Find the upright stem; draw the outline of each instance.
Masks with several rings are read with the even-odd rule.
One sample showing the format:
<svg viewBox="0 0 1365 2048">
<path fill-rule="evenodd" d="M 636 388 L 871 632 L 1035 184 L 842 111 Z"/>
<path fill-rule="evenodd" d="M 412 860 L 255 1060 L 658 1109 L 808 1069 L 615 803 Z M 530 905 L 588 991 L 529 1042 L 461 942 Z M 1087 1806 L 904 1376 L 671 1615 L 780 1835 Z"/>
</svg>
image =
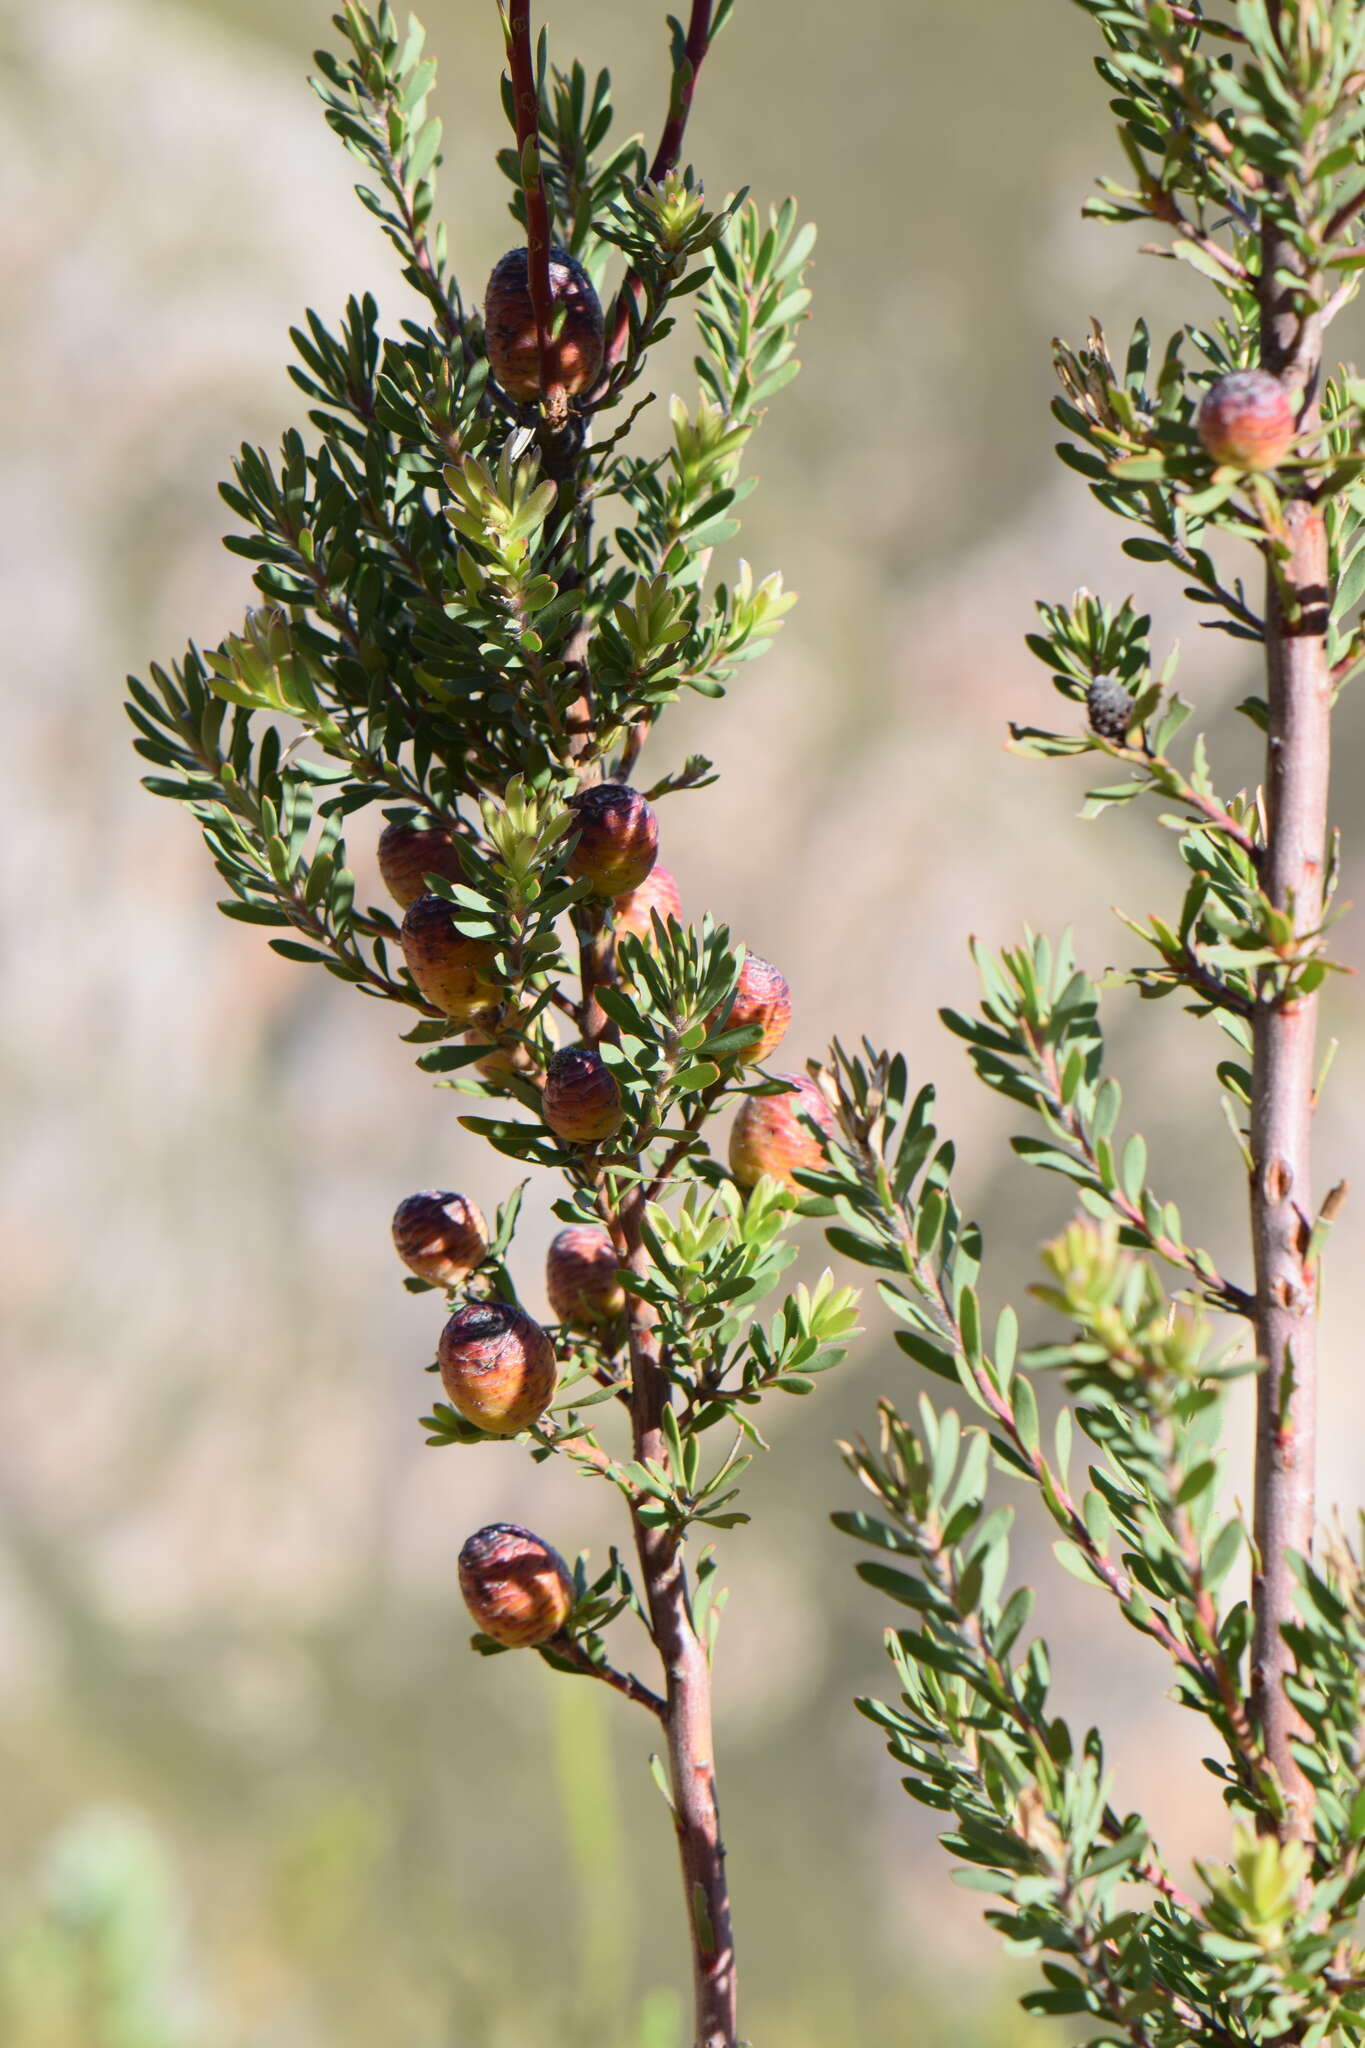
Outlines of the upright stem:
<svg viewBox="0 0 1365 2048">
<path fill-rule="evenodd" d="M 650 1625 L 666 1675 L 665 1729 L 674 1815 L 693 1958 L 695 2005 L 695 2048 L 737 2048 L 736 1979 L 729 1897 L 716 1794 L 709 1657 L 694 1627 L 682 1544 L 672 1531 L 646 1526 L 636 1517 L 635 1534 Z M 662 1424 L 670 1390 L 661 1363 L 653 1309 L 637 1296 L 630 1297 L 631 1405 L 635 1457 L 668 1466 L 668 1452 Z M 621 1207 L 622 1248 L 628 1269 L 642 1277 L 649 1269 L 641 1238 L 646 1194 L 637 1187 Z"/>
<path fill-rule="evenodd" d="M 673 75 L 669 110 L 649 172 L 649 180 L 656 183 L 678 164 L 698 73 L 709 48 L 711 33 L 712 0 L 692 0 L 682 61 Z"/>
<path fill-rule="evenodd" d="M 551 424 L 562 427 L 567 411 L 567 398 L 558 374 L 558 355 L 552 335 L 553 308 L 550 273 L 550 238 L 549 215 L 539 155 L 540 103 L 532 43 L 529 0 L 511 0 L 504 18 L 507 59 L 513 92 L 516 138 L 527 225 L 528 281 L 537 330 L 542 395 Z"/>
<path fill-rule="evenodd" d="M 669 107 L 659 142 L 649 168 L 648 179 L 655 184 L 678 166 L 697 78 L 711 42 L 712 0 L 692 0 L 681 60 L 671 76 Z M 629 333 L 628 300 L 639 293 L 639 278 L 633 269 L 628 272 L 615 301 L 609 322 L 604 364 L 607 368 L 619 361 L 624 352 Z"/>
<path fill-rule="evenodd" d="M 1281 1632 L 1294 1615 L 1296 1586 L 1289 1554 L 1308 1555 L 1314 1538 L 1317 1298 L 1308 1249 L 1314 1217 L 1311 1147 L 1315 1078 L 1316 996 L 1283 987 L 1283 968 L 1264 973 L 1253 1018 L 1250 1199 L 1256 1285 L 1254 1324 L 1263 1369 L 1257 1393 L 1253 1597 L 1252 1710 L 1289 1805 L 1282 1835 L 1306 1839 L 1312 1831 L 1312 1792 L 1291 1751 L 1302 1726 L 1283 1685 L 1293 1661 Z M 1330 598 L 1324 521 L 1310 497 L 1297 495 L 1285 507 L 1289 556 L 1269 569 L 1265 623 L 1268 729 L 1265 793 L 1267 832 L 1261 879 L 1269 898 L 1292 918 L 1297 959 L 1309 949 L 1322 920 L 1330 753 L 1331 674 L 1325 645 Z M 1262 238 L 1261 363 L 1305 399 L 1299 425 L 1311 429 L 1317 419 L 1316 385 L 1322 343 L 1317 321 L 1301 319 L 1284 289 L 1285 274 L 1301 267 L 1289 240 L 1269 226 Z"/>
</svg>

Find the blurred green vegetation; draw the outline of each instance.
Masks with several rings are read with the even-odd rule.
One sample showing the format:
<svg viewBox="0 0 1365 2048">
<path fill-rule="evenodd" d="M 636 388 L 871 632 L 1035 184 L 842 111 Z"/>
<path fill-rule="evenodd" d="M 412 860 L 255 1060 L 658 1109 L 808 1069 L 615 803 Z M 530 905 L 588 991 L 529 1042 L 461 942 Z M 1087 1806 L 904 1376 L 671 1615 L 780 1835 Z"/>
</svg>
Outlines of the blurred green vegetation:
<svg viewBox="0 0 1365 2048">
<path fill-rule="evenodd" d="M 6 1370 L 0 1385 L 0 2042 L 21 2048 L 681 2048 L 681 1971 L 670 1832 L 629 1710 L 526 1659 L 471 1659 L 453 1571 L 462 1535 L 492 1513 L 532 1517 L 565 1550 L 611 1540 L 581 1492 L 497 1448 L 454 1459 L 420 1443 L 430 1310 L 401 1293 L 386 1222 L 399 1195 L 476 1169 L 383 1017 L 219 920 L 197 836 L 137 790 L 117 679 L 191 634 L 213 639 L 247 601 L 213 488 L 242 436 L 271 441 L 300 408 L 283 371 L 288 323 L 371 283 L 394 320 L 402 294 L 302 76 L 330 9 L 257 0 L 0 0 L 0 170 L 11 242 L 0 320 L 0 589 L 7 625 L 0 941 L 10 968 L 1 1037 L 0 1290 Z M 1112 155 L 1083 20 L 1062 0 L 872 0 L 844 13 L 743 0 L 703 79 L 691 142 L 712 190 L 794 191 L 822 228 L 804 373 L 764 428 L 743 546 L 804 593 L 779 649 L 723 708 L 680 715 L 668 745 L 716 754 L 725 780 L 673 809 L 669 855 L 689 909 L 715 908 L 795 984 L 794 1063 L 838 1031 L 889 1036 L 941 1081 L 1000 1263 L 994 1285 L 1020 1292 L 1065 1195 L 997 1162 L 1004 1117 L 973 1097 L 934 1011 L 972 998 L 963 939 L 1070 921 L 1093 969 L 1121 953 L 1108 906 L 1171 887 L 1154 835 L 1075 823 L 1082 784 L 1006 758 L 1002 730 L 1047 685 L 1021 648 L 1033 598 L 1135 577 L 1050 457 L 1051 333 L 1203 310 L 1190 283 L 1077 217 L 1086 186 Z M 1010 1971 L 849 1698 L 883 1686 L 879 1609 L 823 1515 L 849 1497 L 834 1446 L 908 1370 L 874 1335 L 851 1366 L 787 1412 L 724 1558 L 733 1590 L 720 1645 L 722 1781 L 749 2034 L 767 2048 L 924 2048 L 1022 2038 Z M 1167 1677 L 1069 1580 L 1043 1600 L 1068 1709 L 1105 1716 L 1124 1801 L 1146 1796 L 1178 1860 L 1206 1848 L 1218 1803 L 1163 1695 Z M 452 252 L 472 292 L 510 238 L 491 150 L 501 142 L 493 0 L 437 0 L 423 9 L 441 63 Z M 1217 1255 L 1238 1242 L 1238 1174 L 1213 1112 L 1189 1106 L 1217 1052 L 1152 1012 L 1125 1080 L 1173 1191 Z M 657 129 L 664 72 L 662 10 L 622 0 L 546 8 L 557 49 L 614 65 L 626 128 Z M 1235 762 L 1239 651 L 1211 641 L 1184 656 L 1216 753 Z M 1350 986 L 1332 996 L 1343 1035 L 1324 1185 L 1347 1165 L 1365 1100 Z M 1328 1328 L 1338 1394 L 1348 1382 L 1361 1250 L 1349 1211 Z M 1327 1492 L 1359 1491 L 1360 1431 L 1328 1442 Z M 1151 583 L 1159 639 L 1174 628 L 1176 592 Z M 1359 713 L 1346 710 L 1344 788 L 1360 758 Z M 547 1231 L 540 1210 L 526 1224 L 528 1287 Z"/>
</svg>

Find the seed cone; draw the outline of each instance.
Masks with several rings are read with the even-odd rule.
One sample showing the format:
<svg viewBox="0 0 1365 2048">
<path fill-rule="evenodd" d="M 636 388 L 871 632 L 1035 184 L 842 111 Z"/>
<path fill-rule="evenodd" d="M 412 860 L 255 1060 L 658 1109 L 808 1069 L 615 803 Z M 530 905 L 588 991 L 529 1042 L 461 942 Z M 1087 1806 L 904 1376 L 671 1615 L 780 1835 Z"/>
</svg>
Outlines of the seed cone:
<svg viewBox="0 0 1365 2048">
<path fill-rule="evenodd" d="M 502 1302 L 468 1303 L 451 1316 L 440 1336 L 438 1358 L 443 1385 L 451 1404 L 464 1419 L 494 1436 L 513 1436 L 530 1427 L 547 1408 L 555 1392 L 559 1373 L 554 1348 L 544 1329 L 521 1309 Z"/>
<path fill-rule="evenodd" d="M 831 1135 L 834 1127 L 833 1114 L 818 1088 L 809 1079 L 790 1074 L 778 1077 L 790 1084 L 794 1092 L 779 1096 L 753 1096 L 745 1098 L 732 1127 L 729 1152 L 731 1170 L 740 1187 L 751 1188 L 766 1174 L 798 1193 L 802 1192 L 794 1178 L 795 1170 L 819 1170 L 824 1163 L 823 1147 L 807 1125 L 806 1118 Z"/>
<path fill-rule="evenodd" d="M 425 875 L 433 873 L 451 881 L 462 880 L 464 874 L 455 837 L 447 827 L 433 822 L 425 825 L 389 823 L 380 837 L 377 848 L 378 863 L 384 884 L 400 907 L 405 909 L 426 891 Z"/>
<path fill-rule="evenodd" d="M 670 916 L 681 921 L 681 901 L 675 878 L 669 870 L 656 863 L 644 880 L 633 889 L 616 897 L 613 907 L 617 938 L 630 934 L 648 943 L 654 939 L 651 914 L 656 911 L 665 923 Z"/>
<path fill-rule="evenodd" d="M 624 1113 L 617 1081 L 598 1053 L 590 1048 L 576 1047 L 559 1050 L 549 1061 L 542 1096 L 542 1113 L 547 1126 L 566 1143 L 580 1144 L 595 1143 L 610 1137 L 621 1125 Z"/>
<path fill-rule="evenodd" d="M 424 1190 L 408 1196 L 397 1206 L 392 1223 L 393 1240 L 399 1256 L 416 1276 L 445 1288 L 457 1285 L 476 1269 L 487 1251 L 488 1237 L 485 1222 L 478 1208 L 464 1196 L 448 1191 Z"/>
<path fill-rule="evenodd" d="M 791 1020 L 792 1009 L 789 983 L 780 971 L 757 955 L 747 954 L 742 966 L 734 997 L 724 1018 L 719 1010 L 708 1020 L 711 1031 L 761 1026 L 763 1035 L 752 1044 L 739 1050 L 736 1056 L 741 1065 L 758 1065 L 769 1057 L 784 1038 Z"/>
<path fill-rule="evenodd" d="M 491 370 L 508 396 L 520 402 L 531 402 L 542 396 L 540 355 L 535 313 L 531 295 L 527 249 L 519 246 L 501 257 L 487 284 L 484 311 L 487 352 Z M 594 381 L 601 366 L 604 346 L 604 320 L 600 302 L 583 266 L 563 248 L 552 247 L 549 264 L 552 311 L 558 327 L 550 348 L 558 380 L 570 396 L 580 393 Z"/>
<path fill-rule="evenodd" d="M 569 1226 L 559 1232 L 551 1243 L 547 1257 L 546 1282 L 550 1305 L 557 1320 L 570 1328 L 588 1329 L 610 1323 L 624 1312 L 626 1301 L 617 1251 L 606 1231 L 588 1226 Z"/>
<path fill-rule="evenodd" d="M 461 1590 L 470 1614 L 483 1633 L 509 1647 L 531 1647 L 547 1641 L 561 1630 L 573 1606 L 573 1582 L 565 1562 L 556 1550 L 531 1531 L 510 1522 L 484 1526 L 469 1537 L 461 1550 L 458 1567 Z"/>
<path fill-rule="evenodd" d="M 1196 418 L 1196 429 L 1206 451 L 1217 464 L 1255 471 L 1272 470 L 1287 454 L 1295 437 L 1296 417 L 1290 396 L 1277 377 L 1261 369 L 1237 371 L 1219 378 L 1203 396 Z"/>
<path fill-rule="evenodd" d="M 406 910 L 400 930 L 400 942 L 408 968 L 424 998 L 457 1022 L 466 1022 L 496 1003 L 500 990 L 491 973 L 495 949 L 486 942 L 467 937 L 456 930 L 454 905 L 434 894 L 419 895 Z"/>
<path fill-rule="evenodd" d="M 658 825 L 654 812 L 644 798 L 623 784 L 603 783 L 588 786 L 568 801 L 579 835 L 568 862 L 569 874 L 588 879 L 597 895 L 615 898 L 637 889 L 653 869 L 658 845 Z"/>
<path fill-rule="evenodd" d="M 1100 678 L 1090 684 L 1086 698 L 1089 721 L 1096 734 L 1117 744 L 1125 739 L 1133 719 L 1135 700 L 1125 687 L 1115 678 Z"/>
</svg>

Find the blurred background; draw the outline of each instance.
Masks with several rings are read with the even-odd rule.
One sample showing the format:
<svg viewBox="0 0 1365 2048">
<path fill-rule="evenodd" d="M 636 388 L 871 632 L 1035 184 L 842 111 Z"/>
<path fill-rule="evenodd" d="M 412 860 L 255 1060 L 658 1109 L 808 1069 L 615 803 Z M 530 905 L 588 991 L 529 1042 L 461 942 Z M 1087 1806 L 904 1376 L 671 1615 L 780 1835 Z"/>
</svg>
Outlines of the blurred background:
<svg viewBox="0 0 1365 2048">
<path fill-rule="evenodd" d="M 237 624 L 249 593 L 214 487 L 243 436 L 271 444 L 302 408 L 284 373 L 289 323 L 372 286 L 395 323 L 406 297 L 304 79 L 329 13 L 317 0 L 1 0 L 0 579 L 8 688 L 0 763 L 0 1301 L 0 2040 L 29 2048 L 684 2048 L 684 1969 L 669 1831 L 630 1709 L 527 1658 L 472 1659 L 453 1561 L 471 1527 L 507 1515 L 603 1559 L 615 1502 L 512 1448 L 435 1453 L 420 1438 L 434 1310 L 402 1290 L 387 1219 L 412 1187 L 462 1186 L 491 1211 L 513 1174 L 456 1129 L 458 1101 L 417 1075 L 388 1011 L 271 955 L 256 932 L 215 915 L 215 880 L 189 820 L 139 791 L 120 679 Z M 1174 587 L 1118 555 L 1119 533 L 1051 457 L 1049 337 L 1208 315 L 1199 280 L 1078 217 L 1090 179 L 1117 166 L 1086 21 L 1062 0 L 868 0 L 844 13 L 744 0 L 703 75 L 689 147 L 712 192 L 795 193 L 821 229 L 803 377 L 776 401 L 753 457 L 764 484 L 745 509 L 744 553 L 803 593 L 777 647 L 718 709 L 693 700 L 669 719 L 652 772 L 700 744 L 724 779 L 668 806 L 666 851 L 692 913 L 708 906 L 790 975 L 799 1002 L 791 1065 L 841 1033 L 901 1045 L 941 1093 L 994 1252 L 989 1291 L 1019 1298 L 1066 1194 L 1008 1161 L 1009 1118 L 977 1089 L 935 1011 L 974 996 L 965 942 L 1072 924 L 1092 971 L 1133 956 L 1109 908 L 1167 908 L 1180 887 L 1172 843 L 1134 810 L 1082 825 L 1085 764 L 1024 764 L 1002 747 L 1008 717 L 1049 723 L 1057 700 L 1022 644 L 1034 600 L 1089 586 L 1150 601 L 1159 657 L 1174 639 L 1226 788 L 1254 773 L 1250 729 L 1230 714 L 1252 679 L 1237 644 L 1200 632 Z M 772 1416 L 774 1452 L 748 1484 L 755 1527 L 729 1537 L 718 1693 L 723 1786 L 749 2033 L 768 2048 L 1012 2042 L 1022 1967 L 1005 1962 L 851 1697 L 888 1688 L 883 1611 L 824 1517 L 852 1497 L 835 1445 L 915 1380 L 876 1321 L 850 1364 Z M 1177 1868 L 1220 1844 L 1220 1807 L 1160 1662 L 1053 1563 L 1025 1512 L 1018 1569 L 1042 1571 L 1062 1707 L 1105 1726 L 1120 1807 L 1144 1804 Z M 1218 1034 L 1111 997 L 1112 1052 L 1164 1186 L 1219 1257 L 1243 1272 L 1240 1171 L 1211 1086 Z M 492 0 L 430 0 L 452 256 L 471 297 L 511 237 L 497 172 L 499 36 Z M 663 21 L 638 0 L 582 0 L 547 12 L 558 56 L 613 64 L 622 129 L 657 133 L 666 78 Z M 1365 1454 L 1352 1330 L 1365 1310 L 1362 1210 L 1338 1225 L 1328 1307 L 1324 1498 L 1358 1497 Z M 1336 981 L 1329 1026 L 1343 1038 L 1322 1137 L 1322 1187 L 1351 1168 L 1365 1112 L 1356 984 Z M 1337 815 L 1347 830 L 1344 895 L 1360 894 L 1360 705 L 1341 712 Z M 543 1196 L 519 1242 L 531 1305 L 549 1226 Z M 1237 1410 L 1228 1496 L 1245 1488 L 1246 1400 Z"/>
</svg>

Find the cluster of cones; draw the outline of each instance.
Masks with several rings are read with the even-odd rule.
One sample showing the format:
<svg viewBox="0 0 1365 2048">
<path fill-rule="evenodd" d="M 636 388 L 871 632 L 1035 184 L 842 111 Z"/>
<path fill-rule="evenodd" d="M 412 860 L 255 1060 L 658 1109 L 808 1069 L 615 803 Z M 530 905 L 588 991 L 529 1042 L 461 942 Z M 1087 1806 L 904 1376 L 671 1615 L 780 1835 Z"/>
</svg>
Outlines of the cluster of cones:
<svg viewBox="0 0 1365 2048">
<path fill-rule="evenodd" d="M 379 843 L 380 874 L 405 913 L 400 939 L 412 976 L 428 1002 L 468 1028 L 468 1041 L 488 1046 L 476 1065 L 486 1078 L 531 1077 L 536 1067 L 519 1039 L 498 1036 L 500 991 L 493 972 L 494 948 L 457 931 L 455 905 L 428 889 L 426 877 L 462 878 L 457 840 L 440 821 L 389 824 Z M 457 1414 L 490 1435 L 511 1437 L 533 1426 L 547 1410 L 559 1385 L 559 1360 L 551 1334 L 515 1303 L 473 1298 L 454 1311 L 441 1333 L 437 1355 L 444 1391 Z M 595 895 L 611 901 L 614 933 L 654 939 L 653 916 L 678 919 L 682 908 L 674 877 L 657 863 L 658 823 L 646 799 L 622 784 L 592 784 L 572 800 L 577 836 L 568 871 L 587 878 Z M 573 1604 L 573 1581 L 560 1555 L 532 1531 L 499 1522 L 475 1532 L 460 1555 L 460 1580 L 467 1606 L 483 1632 L 509 1648 L 543 1643 L 561 1630 Z M 821 1143 L 812 1127 L 831 1128 L 831 1110 L 812 1081 L 788 1074 L 788 1094 L 745 1097 L 731 1130 L 730 1168 L 746 1190 L 767 1175 L 796 1190 L 795 1172 L 822 1164 Z M 465 1286 L 485 1259 L 491 1240 L 479 1207 L 458 1192 L 424 1189 L 401 1202 L 392 1221 L 396 1250 L 413 1275 L 448 1290 Z M 553 1315 L 564 1332 L 598 1332 L 624 1319 L 627 1303 L 618 1247 L 606 1229 L 571 1224 L 556 1235 L 547 1255 L 546 1288 Z M 614 1136 L 625 1113 L 615 1077 L 594 1046 L 559 1049 L 547 1062 L 540 1086 L 541 1112 L 547 1127 L 565 1144 L 597 1145 Z M 755 955 L 746 955 L 730 1005 L 707 1020 L 713 1030 L 752 1028 L 758 1035 L 735 1056 L 745 1066 L 768 1059 L 787 1033 L 792 1009 L 789 985 L 779 970 Z"/>
</svg>

